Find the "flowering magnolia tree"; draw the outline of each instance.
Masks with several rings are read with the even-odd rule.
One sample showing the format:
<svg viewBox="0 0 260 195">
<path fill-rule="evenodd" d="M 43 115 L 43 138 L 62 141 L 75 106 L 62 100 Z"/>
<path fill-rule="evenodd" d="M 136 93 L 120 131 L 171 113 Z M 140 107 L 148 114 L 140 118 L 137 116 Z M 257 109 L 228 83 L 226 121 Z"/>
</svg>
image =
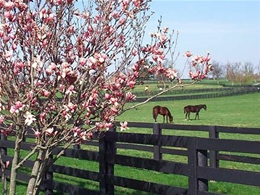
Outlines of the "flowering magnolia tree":
<svg viewBox="0 0 260 195">
<path fill-rule="evenodd" d="M 16 134 L 14 155 L 11 164 L 11 170 L 9 194 L 14 195 L 16 191 L 16 183 L 17 171 L 23 164 L 27 160 L 36 154 L 35 159 L 27 189 L 27 194 L 38 194 L 40 185 L 49 166 L 62 155 L 65 149 L 72 145 L 91 139 L 94 131 L 108 130 L 112 127 L 116 117 L 125 111 L 139 105 L 127 107 L 126 103 L 136 99 L 131 91 L 135 86 L 140 70 L 144 68 L 154 74 L 162 73 L 173 79 L 177 80 L 176 85 L 182 82 L 177 73 L 174 69 L 166 70 L 162 64 L 167 54 L 172 51 L 173 41 L 167 28 L 159 28 L 157 32 L 152 34 L 152 40 L 150 44 L 142 45 L 142 40 L 145 33 L 145 24 L 150 19 L 149 0 L 92 0 L 79 2 L 72 0 L 8 0 L 0 0 L 0 15 L 1 19 L 0 30 L 0 115 L 1 133 L 7 135 Z M 208 57 L 196 57 L 192 62 L 190 75 L 192 79 L 197 80 L 204 79 L 209 69 Z M 20 148 L 29 128 L 34 132 L 35 142 L 30 153 L 20 160 Z M 61 152 L 50 161 L 50 157 L 56 147 L 61 147 Z M 148 59 L 153 61 L 156 66 L 150 67 L 145 63 Z M 128 127 L 126 123 L 122 123 L 121 131 Z M 97 121 L 94 125 L 89 124 L 92 120 Z M 1 162 L 5 166 L 9 164 L 6 162 Z M 189 51 L 187 57 L 192 56 Z M 156 96 L 147 99 L 144 103 Z"/>
</svg>

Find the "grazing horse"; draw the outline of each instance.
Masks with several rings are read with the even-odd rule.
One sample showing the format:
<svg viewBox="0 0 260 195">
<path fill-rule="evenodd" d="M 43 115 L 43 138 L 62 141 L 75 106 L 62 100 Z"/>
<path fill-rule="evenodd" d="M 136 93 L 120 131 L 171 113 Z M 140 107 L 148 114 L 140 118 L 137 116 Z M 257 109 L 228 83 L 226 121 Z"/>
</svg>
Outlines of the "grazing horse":
<svg viewBox="0 0 260 195">
<path fill-rule="evenodd" d="M 196 121 L 197 116 L 199 121 L 199 113 L 202 108 L 204 108 L 206 111 L 207 107 L 205 104 L 200 104 L 202 105 L 193 105 L 195 106 L 189 105 L 184 107 L 185 119 L 187 119 L 187 116 L 190 121 L 190 112 L 196 113 L 195 118 Z"/>
<path fill-rule="evenodd" d="M 173 121 L 173 117 L 170 112 L 168 108 L 167 107 L 155 106 L 153 109 L 153 117 L 155 121 L 155 123 L 158 115 L 159 114 L 163 116 L 163 123 L 165 123 L 165 115 L 166 117 L 166 123 L 168 123 L 168 118 L 169 120 L 169 122 L 172 123 Z"/>
</svg>

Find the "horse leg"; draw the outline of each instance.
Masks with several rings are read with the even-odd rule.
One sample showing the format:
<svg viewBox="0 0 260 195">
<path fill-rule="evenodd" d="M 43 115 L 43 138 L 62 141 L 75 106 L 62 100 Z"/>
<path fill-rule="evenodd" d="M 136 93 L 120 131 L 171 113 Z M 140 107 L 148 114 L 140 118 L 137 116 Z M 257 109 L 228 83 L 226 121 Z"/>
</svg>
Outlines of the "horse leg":
<svg viewBox="0 0 260 195">
<path fill-rule="evenodd" d="M 156 123 L 157 115 L 154 115 L 154 119 Z"/>
<path fill-rule="evenodd" d="M 198 116 L 198 112 L 196 112 L 195 119 L 195 121 Z"/>
<path fill-rule="evenodd" d="M 163 123 L 165 123 L 165 115 L 163 115 Z"/>
</svg>

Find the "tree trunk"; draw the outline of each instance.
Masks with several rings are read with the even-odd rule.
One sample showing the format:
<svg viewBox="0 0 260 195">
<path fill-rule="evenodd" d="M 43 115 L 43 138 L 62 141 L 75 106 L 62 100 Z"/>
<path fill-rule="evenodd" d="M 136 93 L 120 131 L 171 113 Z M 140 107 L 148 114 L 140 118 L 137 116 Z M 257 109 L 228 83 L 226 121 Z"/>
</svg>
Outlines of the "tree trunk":
<svg viewBox="0 0 260 195">
<path fill-rule="evenodd" d="M 9 195 L 15 195 L 16 193 L 16 185 L 17 171 L 17 167 L 19 159 L 20 153 L 20 142 L 18 138 L 15 143 L 14 156 L 13 156 L 11 172 L 10 179 L 10 184 Z"/>
<path fill-rule="evenodd" d="M 39 192 L 38 191 L 38 190 L 36 186 L 37 182 L 37 176 L 42 173 L 39 172 L 41 172 L 40 168 L 42 165 L 44 159 L 43 158 L 43 151 L 41 148 L 38 152 L 37 158 L 35 162 L 34 163 L 33 169 L 32 170 L 31 177 L 27 186 L 27 193 L 25 194 L 29 195 L 33 195 Z"/>
<path fill-rule="evenodd" d="M 43 161 L 41 161 L 41 164 L 39 168 L 38 174 L 36 179 L 34 188 L 33 195 L 38 195 L 40 190 L 40 188 L 42 181 L 44 178 L 46 174 L 48 168 L 46 167 L 48 167 L 49 157 L 48 158 L 46 151 L 45 153 L 45 157 Z"/>
</svg>

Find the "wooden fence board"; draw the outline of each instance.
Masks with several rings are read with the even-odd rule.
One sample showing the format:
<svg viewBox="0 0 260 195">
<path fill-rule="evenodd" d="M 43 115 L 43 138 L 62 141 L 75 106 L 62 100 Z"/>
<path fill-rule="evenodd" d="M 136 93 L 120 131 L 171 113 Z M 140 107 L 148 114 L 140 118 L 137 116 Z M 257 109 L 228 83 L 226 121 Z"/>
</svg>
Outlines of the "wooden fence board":
<svg viewBox="0 0 260 195">
<path fill-rule="evenodd" d="M 252 157 L 245 156 L 233 155 L 219 154 L 218 157 L 219 160 L 223 160 L 237 162 L 247 163 L 254 164 L 259 164 L 260 166 L 260 158 Z"/>
<path fill-rule="evenodd" d="M 153 148 L 152 146 L 148 146 L 139 144 L 135 144 L 123 143 L 117 143 L 116 146 L 117 148 L 124 149 L 130 149 L 142 151 L 153 152 Z"/>
<path fill-rule="evenodd" d="M 217 126 L 217 130 L 218 132 L 227 133 L 234 133 L 249 134 L 255 134 L 260 135 L 260 129 L 258 128 L 253 128 L 237 127 L 233 127 L 221 126 Z"/>
<path fill-rule="evenodd" d="M 198 149 L 212 150 L 223 151 L 237 152 L 248 153 L 260 154 L 260 142 L 258 141 L 251 141 L 237 140 L 219 139 L 201 138 L 196 138 L 198 139 L 197 146 Z"/>
<path fill-rule="evenodd" d="M 115 176 L 116 177 L 108 177 L 108 181 L 113 181 L 114 184 L 118 186 L 129 188 L 141 191 L 149 192 L 151 193 L 168 195 L 179 194 L 189 194 L 187 188 L 176 187 L 159 184 L 151 182 L 143 181 L 138 180 L 134 179 L 127 178 Z"/>
<path fill-rule="evenodd" d="M 189 167 L 187 164 L 169 161 L 159 161 L 151 159 L 142 158 L 119 155 L 116 155 L 115 158 L 110 157 L 112 156 L 107 155 L 107 162 L 110 163 L 118 164 L 119 165 L 132 167 L 150 170 L 156 171 L 164 173 L 169 173 L 182 175 L 187 176 L 189 175 Z"/>
<path fill-rule="evenodd" d="M 52 171 L 56 173 L 68 175 L 74 177 L 76 177 L 91 180 L 95 181 L 99 181 L 99 173 L 97 172 L 84 170 L 82 169 L 74 168 L 65 166 L 57 165 L 54 164 L 51 168 L 51 172 Z"/>
<path fill-rule="evenodd" d="M 68 149 L 65 151 L 64 152 L 63 156 L 67 157 L 76 158 L 84 160 L 87 160 L 98 161 L 99 155 L 99 153 L 95 151 L 81 150 L 83 149 L 76 150 L 72 149 Z M 55 149 L 54 150 L 53 154 L 55 155 L 59 153 L 61 149 L 57 149 L 59 148 Z"/>
<path fill-rule="evenodd" d="M 168 146 L 183 147 L 187 147 L 189 144 L 191 138 L 192 140 L 192 137 L 178 136 L 159 135 L 143 134 L 138 134 L 138 136 L 134 133 L 121 133 L 107 132 L 106 135 L 106 139 L 109 141 L 121 142 L 132 143 L 147 144 L 152 145 L 156 145 L 160 144 L 162 146 Z"/>
<path fill-rule="evenodd" d="M 229 182 L 241 184 L 256 186 L 260 187 L 260 173 L 247 171 L 237 170 L 231 169 L 217 168 L 219 169 L 208 167 L 198 167 L 198 177 L 203 178 L 210 180 L 220 181 L 225 182 Z"/>
</svg>

